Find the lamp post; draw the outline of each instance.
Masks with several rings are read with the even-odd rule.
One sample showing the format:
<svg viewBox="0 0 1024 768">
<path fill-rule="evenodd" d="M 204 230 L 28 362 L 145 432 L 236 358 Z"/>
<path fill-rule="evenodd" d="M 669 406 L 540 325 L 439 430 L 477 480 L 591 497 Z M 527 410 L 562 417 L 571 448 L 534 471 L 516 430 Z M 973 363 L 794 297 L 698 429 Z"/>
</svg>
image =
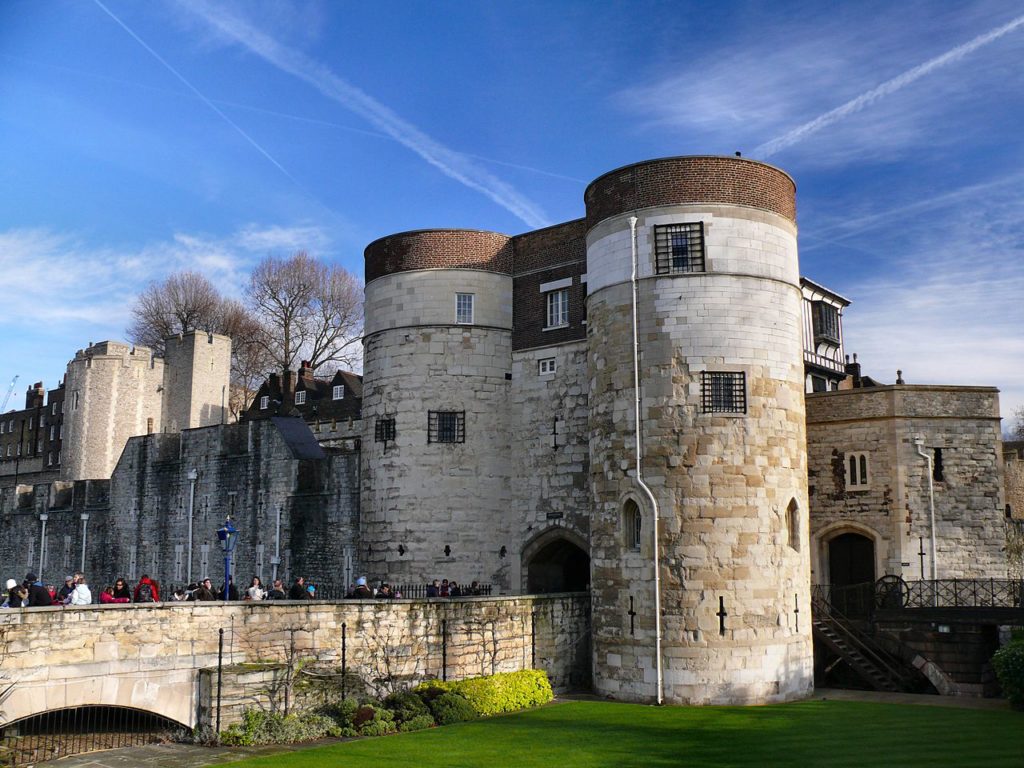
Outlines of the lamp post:
<svg viewBox="0 0 1024 768">
<path fill-rule="evenodd" d="M 222 527 L 216 530 L 216 532 L 224 553 L 225 570 L 224 593 L 224 601 L 228 602 L 230 594 L 230 569 L 232 553 L 237 542 L 238 531 L 234 526 L 229 515 Z"/>
</svg>

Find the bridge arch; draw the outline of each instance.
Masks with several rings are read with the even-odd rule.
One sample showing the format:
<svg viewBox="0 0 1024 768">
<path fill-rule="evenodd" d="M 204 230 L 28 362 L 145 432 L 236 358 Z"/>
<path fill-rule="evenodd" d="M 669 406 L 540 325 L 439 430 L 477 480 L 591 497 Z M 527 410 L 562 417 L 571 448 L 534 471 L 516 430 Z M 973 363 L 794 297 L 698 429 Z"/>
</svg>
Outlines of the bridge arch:
<svg viewBox="0 0 1024 768">
<path fill-rule="evenodd" d="M 569 528 L 555 526 L 540 532 L 527 542 L 522 551 L 522 580 L 526 592 L 533 594 L 542 593 L 588 590 L 590 582 L 590 568 L 589 545 L 585 538 Z"/>
</svg>

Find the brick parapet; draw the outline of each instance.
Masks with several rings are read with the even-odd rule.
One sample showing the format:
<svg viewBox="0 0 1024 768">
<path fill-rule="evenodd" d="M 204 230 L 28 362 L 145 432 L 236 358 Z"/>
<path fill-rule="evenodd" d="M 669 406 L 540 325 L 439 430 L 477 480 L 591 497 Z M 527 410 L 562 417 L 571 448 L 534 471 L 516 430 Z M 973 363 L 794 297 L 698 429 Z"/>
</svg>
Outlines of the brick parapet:
<svg viewBox="0 0 1024 768">
<path fill-rule="evenodd" d="M 795 183 L 789 175 L 770 165 L 742 158 L 715 156 L 685 156 L 650 160 L 616 169 L 599 177 L 588 186 L 584 194 L 587 210 L 586 222 L 590 228 L 605 219 L 632 210 L 664 205 L 692 203 L 716 203 L 759 208 L 776 213 L 792 221 L 796 221 Z"/>
<path fill-rule="evenodd" d="M 511 275 L 513 264 L 513 246 L 510 236 L 494 232 L 459 229 L 430 229 L 398 233 L 381 238 L 369 244 L 365 250 L 365 279 L 367 284 L 380 277 L 400 272 L 428 269 L 459 268 L 474 269 Z"/>
</svg>

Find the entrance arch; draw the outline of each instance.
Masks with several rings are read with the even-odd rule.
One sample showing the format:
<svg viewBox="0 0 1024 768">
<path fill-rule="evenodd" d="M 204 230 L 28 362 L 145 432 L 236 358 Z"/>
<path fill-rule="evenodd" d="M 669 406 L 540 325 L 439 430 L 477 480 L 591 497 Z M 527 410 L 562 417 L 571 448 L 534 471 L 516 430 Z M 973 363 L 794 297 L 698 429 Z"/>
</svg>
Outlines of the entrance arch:
<svg viewBox="0 0 1024 768">
<path fill-rule="evenodd" d="M 524 578 L 527 593 L 542 593 L 584 591 L 589 590 L 590 578 L 590 560 L 585 541 L 578 535 L 564 528 L 556 528 L 543 532 L 533 539 L 523 550 Z"/>
</svg>

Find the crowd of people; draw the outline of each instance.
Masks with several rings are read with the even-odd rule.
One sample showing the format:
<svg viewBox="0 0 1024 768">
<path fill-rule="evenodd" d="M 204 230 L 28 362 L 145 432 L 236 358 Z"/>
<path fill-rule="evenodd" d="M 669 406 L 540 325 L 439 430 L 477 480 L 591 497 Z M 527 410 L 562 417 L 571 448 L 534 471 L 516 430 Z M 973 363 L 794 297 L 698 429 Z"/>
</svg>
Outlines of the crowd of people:
<svg viewBox="0 0 1024 768">
<path fill-rule="evenodd" d="M 318 588 L 299 575 L 287 589 L 281 579 L 275 579 L 268 588 L 258 576 L 253 576 L 248 587 L 240 594 L 232 577 L 225 586 L 215 589 L 210 577 L 175 590 L 169 595 L 172 601 L 220 601 L 311 600 L 318 599 Z M 12 578 L 6 582 L 7 594 L 0 608 L 11 608 L 93 604 L 93 596 L 84 574 L 78 573 L 65 577 L 64 586 L 44 585 L 35 573 L 29 572 L 20 583 Z M 133 589 L 125 578 L 117 578 L 112 585 L 104 587 L 97 598 L 100 604 L 152 603 L 161 601 L 160 584 L 144 573 Z M 403 597 L 400 589 L 382 581 L 378 587 L 371 588 L 365 577 L 361 577 L 347 588 L 344 598 L 349 599 L 399 599 Z M 425 597 L 431 598 L 474 596 L 486 593 L 476 580 L 468 587 L 463 587 L 453 580 L 435 580 L 426 586 Z"/>
</svg>

